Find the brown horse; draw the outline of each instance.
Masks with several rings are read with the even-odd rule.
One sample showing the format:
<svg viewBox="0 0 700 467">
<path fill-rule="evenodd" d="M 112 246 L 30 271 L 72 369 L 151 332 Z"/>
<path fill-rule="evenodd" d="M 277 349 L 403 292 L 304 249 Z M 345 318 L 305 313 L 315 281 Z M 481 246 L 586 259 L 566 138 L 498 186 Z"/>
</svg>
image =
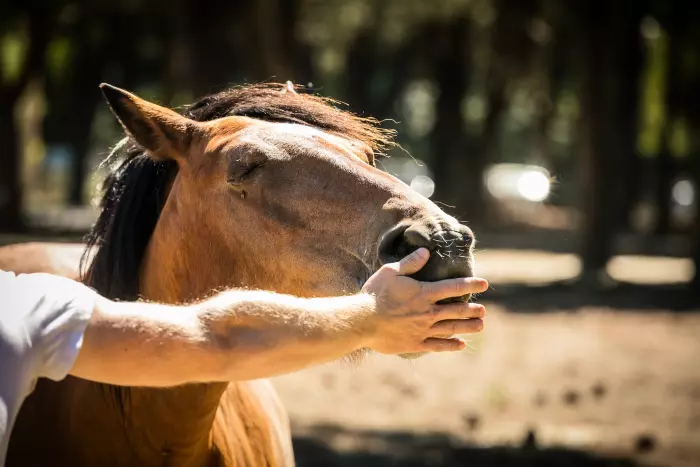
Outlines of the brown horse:
<svg viewBox="0 0 700 467">
<path fill-rule="evenodd" d="M 382 262 L 394 261 L 423 245 L 434 253 L 419 275 L 424 281 L 471 275 L 472 234 L 469 230 L 405 184 L 375 167 L 374 155 L 391 144 L 389 132 L 380 129 L 374 120 L 358 118 L 320 97 L 296 93 L 292 86 L 256 85 L 235 88 L 200 100 L 181 115 L 104 84 L 102 90 L 129 137 L 115 150 L 113 169 L 105 184 L 101 214 L 87 242 L 97 248 L 83 280 L 107 297 L 124 300 L 145 299 L 178 304 L 209 295 L 213 289 L 232 286 L 272 290 L 302 296 L 324 296 L 356 293 Z M 41 380 L 22 408 L 10 442 L 7 465 L 131 466 L 136 465 L 223 465 L 229 466 L 294 465 L 287 417 L 268 381 L 196 384 L 166 389 L 116 387 L 69 377 L 58 383 Z"/>
</svg>

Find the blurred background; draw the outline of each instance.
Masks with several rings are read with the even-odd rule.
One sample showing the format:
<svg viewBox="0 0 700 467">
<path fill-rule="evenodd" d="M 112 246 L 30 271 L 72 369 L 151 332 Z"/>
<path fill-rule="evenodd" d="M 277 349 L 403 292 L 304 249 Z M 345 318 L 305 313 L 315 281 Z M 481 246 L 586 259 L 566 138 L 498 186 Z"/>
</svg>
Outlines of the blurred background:
<svg viewBox="0 0 700 467">
<path fill-rule="evenodd" d="M 98 166 L 122 134 L 97 88 L 103 80 L 174 108 L 238 83 L 293 80 L 316 93 L 346 102 L 350 111 L 384 120 L 385 127 L 397 129 L 401 146 L 379 164 L 471 226 L 478 237 L 477 273 L 491 281 L 492 289 L 482 297 L 491 310 L 485 332 L 473 338 L 468 354 L 426 357 L 411 363 L 375 356 L 359 368 L 339 363 L 276 379 L 277 386 L 292 416 L 299 465 L 679 465 L 700 466 L 700 208 L 700 3 L 665 0 L 208 0 L 121 0 L 0 0 L 0 244 L 39 239 L 78 241 L 98 214 L 93 201 L 104 174 Z"/>
</svg>

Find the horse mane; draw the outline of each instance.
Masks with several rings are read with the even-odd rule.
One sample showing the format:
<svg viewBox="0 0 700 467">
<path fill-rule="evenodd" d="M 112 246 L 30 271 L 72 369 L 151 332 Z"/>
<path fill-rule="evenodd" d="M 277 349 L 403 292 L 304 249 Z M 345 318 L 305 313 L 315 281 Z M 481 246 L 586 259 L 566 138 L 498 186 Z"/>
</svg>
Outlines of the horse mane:
<svg viewBox="0 0 700 467">
<path fill-rule="evenodd" d="M 177 164 L 171 160 L 158 162 L 149 157 L 144 149 L 132 138 L 128 137 L 119 144 L 108 158 L 112 166 L 103 184 L 100 204 L 101 213 L 86 238 L 87 248 L 81 259 L 80 266 L 82 281 L 107 298 L 124 300 L 136 300 L 139 296 L 139 270 L 148 244 L 168 195 L 170 185 L 177 172 Z M 228 116 L 244 116 L 261 120 L 308 125 L 336 135 L 362 141 L 379 154 L 392 145 L 393 131 L 381 128 L 377 119 L 362 118 L 337 107 L 338 101 L 304 93 L 281 92 L 286 88 L 283 84 L 263 83 L 236 87 L 205 97 L 184 109 L 182 115 L 197 121 L 209 121 Z M 90 263 L 90 254 L 96 247 L 96 251 Z"/>
</svg>

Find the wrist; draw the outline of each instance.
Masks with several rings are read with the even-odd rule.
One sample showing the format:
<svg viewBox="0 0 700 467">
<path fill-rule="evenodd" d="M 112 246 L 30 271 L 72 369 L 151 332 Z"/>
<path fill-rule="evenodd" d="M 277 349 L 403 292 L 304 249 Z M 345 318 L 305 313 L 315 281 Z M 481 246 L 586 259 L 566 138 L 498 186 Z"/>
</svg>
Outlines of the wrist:
<svg viewBox="0 0 700 467">
<path fill-rule="evenodd" d="M 357 337 L 359 348 L 373 348 L 375 340 L 376 332 L 377 303 L 375 295 L 364 293 L 355 295 L 356 301 L 352 310 L 353 316 L 351 320 L 352 326 L 352 330 Z"/>
<path fill-rule="evenodd" d="M 350 296 L 302 299 L 306 302 L 301 307 L 317 317 L 319 323 L 323 322 L 324 332 L 348 352 L 353 352 L 373 345 L 376 326 L 376 300 L 374 296 L 366 293 L 360 293 Z"/>
</svg>

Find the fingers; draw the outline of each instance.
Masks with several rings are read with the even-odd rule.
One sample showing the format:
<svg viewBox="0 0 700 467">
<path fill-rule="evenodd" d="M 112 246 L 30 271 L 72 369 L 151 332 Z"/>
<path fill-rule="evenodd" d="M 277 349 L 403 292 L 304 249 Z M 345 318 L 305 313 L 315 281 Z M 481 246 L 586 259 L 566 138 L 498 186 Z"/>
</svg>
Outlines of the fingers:
<svg viewBox="0 0 700 467">
<path fill-rule="evenodd" d="M 427 338 L 424 342 L 421 351 L 426 352 L 437 352 L 458 351 L 462 350 L 466 347 L 466 343 L 462 340 L 458 338 Z"/>
<path fill-rule="evenodd" d="M 419 271 L 428 261 L 430 254 L 426 248 L 420 248 L 402 259 L 398 263 L 397 273 L 400 275 L 410 275 Z"/>
<path fill-rule="evenodd" d="M 483 318 L 486 313 L 485 307 L 482 304 L 457 302 L 443 305 L 435 305 L 431 317 L 435 323 L 444 320 L 460 320 L 476 318 Z"/>
<path fill-rule="evenodd" d="M 479 332 L 483 329 L 483 320 L 479 318 L 474 318 L 472 319 L 465 319 L 447 320 L 436 323 L 431 328 L 435 335 L 469 334 Z"/>
<path fill-rule="evenodd" d="M 488 282 L 484 279 L 473 277 L 461 278 L 450 279 L 434 282 L 425 282 L 421 283 L 424 289 L 426 295 L 433 303 L 443 299 L 455 297 L 459 297 L 464 295 L 483 292 L 488 289 Z"/>
</svg>

